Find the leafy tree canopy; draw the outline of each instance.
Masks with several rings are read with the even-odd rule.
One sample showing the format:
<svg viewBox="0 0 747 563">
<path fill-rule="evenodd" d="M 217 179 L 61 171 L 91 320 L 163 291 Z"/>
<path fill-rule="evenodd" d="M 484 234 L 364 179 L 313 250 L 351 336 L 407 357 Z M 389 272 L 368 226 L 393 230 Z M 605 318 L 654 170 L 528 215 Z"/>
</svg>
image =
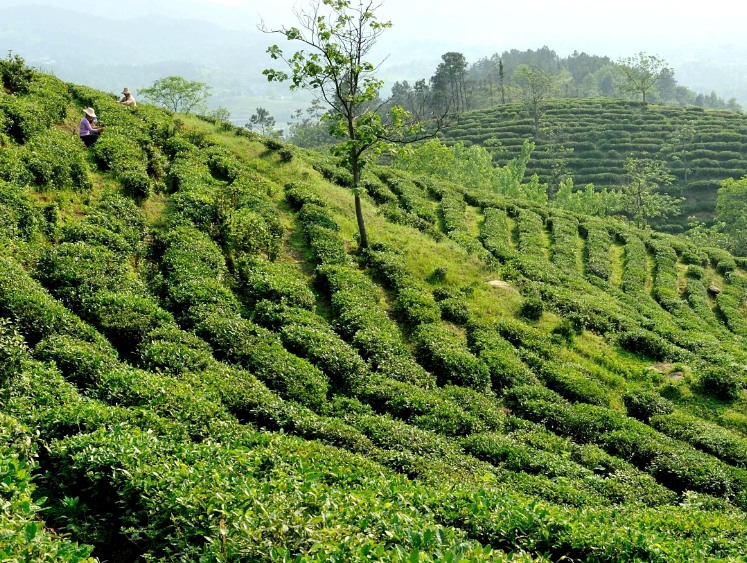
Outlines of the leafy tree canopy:
<svg viewBox="0 0 747 563">
<path fill-rule="evenodd" d="M 152 86 L 139 89 L 139 93 L 144 99 L 174 112 L 180 111 L 190 113 L 194 110 L 204 110 L 205 102 L 210 95 L 210 88 L 207 84 L 196 81 L 190 81 L 180 76 L 169 76 L 155 81 Z"/>
</svg>

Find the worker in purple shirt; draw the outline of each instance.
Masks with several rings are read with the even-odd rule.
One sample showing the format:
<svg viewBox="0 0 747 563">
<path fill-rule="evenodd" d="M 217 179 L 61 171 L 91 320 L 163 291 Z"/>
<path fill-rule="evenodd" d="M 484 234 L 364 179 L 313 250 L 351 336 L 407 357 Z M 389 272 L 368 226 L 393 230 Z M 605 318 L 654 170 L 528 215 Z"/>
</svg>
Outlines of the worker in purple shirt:
<svg viewBox="0 0 747 563">
<path fill-rule="evenodd" d="M 91 108 L 84 109 L 84 117 L 81 119 L 79 127 L 79 135 L 84 144 L 88 147 L 96 143 L 100 135 L 104 131 L 104 127 L 98 127 L 93 125 L 93 123 L 96 119 L 95 111 Z"/>
</svg>

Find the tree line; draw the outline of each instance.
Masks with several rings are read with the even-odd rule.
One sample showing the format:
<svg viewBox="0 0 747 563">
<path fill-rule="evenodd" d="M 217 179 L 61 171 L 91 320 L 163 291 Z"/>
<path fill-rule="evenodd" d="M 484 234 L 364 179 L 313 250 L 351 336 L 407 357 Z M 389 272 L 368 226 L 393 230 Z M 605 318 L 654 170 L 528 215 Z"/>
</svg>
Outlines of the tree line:
<svg viewBox="0 0 747 563">
<path fill-rule="evenodd" d="M 412 84 L 408 81 L 396 82 L 392 89 L 393 102 L 407 107 L 408 100 L 430 90 L 435 91 L 457 111 L 481 109 L 525 99 L 528 94 L 527 72 L 530 72 L 552 83 L 552 97 L 577 98 L 604 97 L 641 99 L 641 101 L 680 106 L 696 106 L 711 109 L 727 109 L 738 112 L 742 109 L 734 97 L 726 102 L 714 92 L 710 94 L 699 94 L 677 82 L 672 69 L 660 58 L 643 53 L 614 61 L 606 56 L 598 56 L 576 51 L 567 57 L 561 57 L 553 50 L 545 46 L 539 49 L 522 51 L 514 49 L 482 58 L 470 65 L 463 53 L 451 52 L 443 54 L 435 73 L 427 80 L 419 80 Z M 657 79 L 654 84 L 641 83 L 641 70 L 654 72 Z"/>
</svg>

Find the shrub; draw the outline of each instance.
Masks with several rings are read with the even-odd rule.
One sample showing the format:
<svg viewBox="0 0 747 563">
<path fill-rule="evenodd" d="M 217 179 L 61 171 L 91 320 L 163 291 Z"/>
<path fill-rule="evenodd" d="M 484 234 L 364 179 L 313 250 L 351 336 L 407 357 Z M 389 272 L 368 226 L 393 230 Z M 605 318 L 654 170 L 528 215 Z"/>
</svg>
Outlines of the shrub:
<svg viewBox="0 0 747 563">
<path fill-rule="evenodd" d="M 263 301 L 258 304 L 254 319 L 260 324 L 277 331 L 284 346 L 291 352 L 307 360 L 323 372 L 338 385 L 348 390 L 357 390 L 368 378 L 369 374 L 367 365 L 350 345 L 342 340 L 322 319 L 308 311 Z"/>
<path fill-rule="evenodd" d="M 200 372 L 205 370 L 214 362 L 211 347 L 193 334 L 179 329 L 171 324 L 156 329 L 147 334 L 141 341 L 137 352 L 139 364 L 145 369 L 152 371 L 158 371 L 179 376 L 187 372 Z"/>
<path fill-rule="evenodd" d="M 628 415 L 647 424 L 653 416 L 670 414 L 673 410 L 673 405 L 667 400 L 659 395 L 659 393 L 653 390 L 640 390 L 633 392 L 629 392 L 624 395 L 623 399 Z"/>
<path fill-rule="evenodd" d="M 441 311 L 441 316 L 444 320 L 452 322 L 458 325 L 464 325 L 469 322 L 471 314 L 469 304 L 464 296 L 457 295 L 438 301 L 438 306 Z"/>
<path fill-rule="evenodd" d="M 251 305 L 263 299 L 312 310 L 316 299 L 299 272 L 289 265 L 271 262 L 260 258 L 253 258 L 243 257 L 236 261 L 235 270 L 239 283 L 238 289 L 240 293 Z"/>
<path fill-rule="evenodd" d="M 570 366 L 564 365 L 554 361 L 541 362 L 538 372 L 548 387 L 569 401 L 574 402 L 580 402 L 603 406 L 609 405 L 610 400 L 607 391 L 597 383 L 579 371 Z"/>
<path fill-rule="evenodd" d="M 470 353 L 465 344 L 443 327 L 435 324 L 425 324 L 416 330 L 414 337 L 416 344 L 416 355 L 423 366 L 434 374 L 441 385 L 448 383 L 470 387 L 479 391 L 484 391 L 488 389 L 490 384 L 490 374 L 486 365 Z"/>
<path fill-rule="evenodd" d="M 34 357 L 42 361 L 50 362 L 54 361 L 57 367 L 66 378 L 73 381 L 79 386 L 85 388 L 93 386 L 100 382 L 101 378 L 111 373 L 117 366 L 118 362 L 116 354 L 109 345 L 96 345 L 71 337 L 63 335 L 53 335 L 40 342 L 34 349 Z"/>
<path fill-rule="evenodd" d="M 287 183 L 284 188 L 286 199 L 294 208 L 299 209 L 305 204 L 311 204 L 323 207 L 325 204 L 324 200 L 320 197 L 314 189 L 304 184 L 292 182 L 293 183 Z"/>
<path fill-rule="evenodd" d="M 0 317 L 11 318 L 19 331 L 32 346 L 42 339 L 54 333 L 68 334 L 92 342 L 100 342 L 102 337 L 67 310 L 23 270 L 23 268 L 10 258 L 0 257 Z"/>
<path fill-rule="evenodd" d="M 287 352 L 279 343 L 274 335 L 245 319 L 218 311 L 207 311 L 195 328 L 196 334 L 211 344 L 217 357 L 240 365 L 253 373 L 271 389 L 314 410 L 318 410 L 325 404 L 328 385 L 327 378 L 317 369 L 304 360 Z"/>
<path fill-rule="evenodd" d="M 400 315 L 404 322 L 411 327 L 415 327 L 421 324 L 438 322 L 441 318 L 441 311 L 431 295 L 420 288 L 411 287 L 401 289 L 398 293 L 394 308 L 395 312 Z"/>
<path fill-rule="evenodd" d="M 734 400 L 740 397 L 744 386 L 744 375 L 739 373 L 736 367 L 715 367 L 705 370 L 701 373 L 699 378 L 700 384 L 705 392 L 723 400 Z"/>
<path fill-rule="evenodd" d="M 540 319 L 545 310 L 545 306 L 541 296 L 537 291 L 525 297 L 522 303 L 520 311 L 521 316 L 532 321 L 536 321 Z"/>
<path fill-rule="evenodd" d="M 644 245 L 636 236 L 626 236 L 625 247 L 625 259 L 622 277 L 622 289 L 627 293 L 640 293 L 645 287 L 647 276 L 646 250 Z"/>
<path fill-rule="evenodd" d="M 28 349 L 23 337 L 7 319 L 0 318 L 0 388 L 3 388 L 10 379 L 20 373 L 21 367 L 27 356 Z"/>
<path fill-rule="evenodd" d="M 7 59 L 0 61 L 0 83 L 12 93 L 19 95 L 28 94 L 30 89 L 31 83 L 34 80 L 35 74 L 33 70 L 25 64 L 25 60 L 18 55 L 13 55 L 9 52 Z"/>
<path fill-rule="evenodd" d="M 173 316 L 162 309 L 151 299 L 130 293 L 120 292 L 113 293 L 107 292 L 100 292 L 86 302 L 87 314 L 91 321 L 114 345 L 125 356 L 132 357 L 135 351 L 149 333 L 156 329 L 173 324 Z"/>
<path fill-rule="evenodd" d="M 142 294 L 143 288 L 142 284 L 133 271 L 129 263 L 123 262 L 120 256 L 101 246 L 91 246 L 82 242 L 70 243 L 65 242 L 46 251 L 39 260 L 37 267 L 37 277 L 52 294 L 70 308 L 80 311 L 84 301 L 100 291 L 131 291 Z"/>
<path fill-rule="evenodd" d="M 705 275 L 705 271 L 702 267 L 692 264 L 687 267 L 686 273 L 686 277 L 698 280 L 702 280 Z"/>
<path fill-rule="evenodd" d="M 471 325 L 468 329 L 468 344 L 473 353 L 477 355 L 488 368 L 491 380 L 491 387 L 496 392 L 525 384 L 538 383 L 537 378 L 521 360 L 515 348 L 492 328 L 487 326 Z"/>
<path fill-rule="evenodd" d="M 586 270 L 587 274 L 595 276 L 603 280 L 609 280 L 612 270 L 612 266 L 609 254 L 611 243 L 611 239 L 609 233 L 605 227 L 595 222 L 589 222 L 583 225 L 586 235 L 586 253 L 587 257 L 586 266 Z"/>
<path fill-rule="evenodd" d="M 642 329 L 633 329 L 619 335 L 617 341 L 620 346 L 627 351 L 646 356 L 652 359 L 660 361 L 667 360 L 672 360 L 676 361 L 680 359 L 680 355 L 674 346 L 668 341 L 652 332 Z"/>
<path fill-rule="evenodd" d="M 106 132 L 92 148 L 99 164 L 106 169 L 111 169 L 116 175 L 128 195 L 137 200 L 147 199 L 151 192 L 151 181 L 147 172 L 148 159 L 145 153 L 137 143 L 123 131 L 115 130 Z"/>
<path fill-rule="evenodd" d="M 31 199 L 25 190 L 13 184 L 0 180 L 0 227 L 3 231 L 0 235 L 10 238 L 18 238 L 26 241 L 30 240 L 39 227 L 42 219 L 42 215 L 38 205 Z"/>
</svg>

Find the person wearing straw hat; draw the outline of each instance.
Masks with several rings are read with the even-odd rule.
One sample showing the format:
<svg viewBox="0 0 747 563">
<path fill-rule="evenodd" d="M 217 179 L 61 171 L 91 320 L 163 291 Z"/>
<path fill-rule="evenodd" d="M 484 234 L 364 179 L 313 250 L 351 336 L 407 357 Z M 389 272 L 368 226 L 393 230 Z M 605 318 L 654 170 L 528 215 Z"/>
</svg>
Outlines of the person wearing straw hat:
<svg viewBox="0 0 747 563">
<path fill-rule="evenodd" d="M 129 88 L 124 88 L 122 93 L 124 97 L 116 102 L 119 104 L 126 105 L 133 108 L 137 107 L 137 103 L 134 97 L 133 97 Z"/>
<path fill-rule="evenodd" d="M 93 108 L 86 108 L 84 111 L 84 116 L 81 120 L 79 126 L 79 135 L 84 144 L 88 147 L 96 143 L 100 135 L 104 131 L 104 127 L 98 127 L 93 125 L 94 120 L 97 118 Z"/>
</svg>

